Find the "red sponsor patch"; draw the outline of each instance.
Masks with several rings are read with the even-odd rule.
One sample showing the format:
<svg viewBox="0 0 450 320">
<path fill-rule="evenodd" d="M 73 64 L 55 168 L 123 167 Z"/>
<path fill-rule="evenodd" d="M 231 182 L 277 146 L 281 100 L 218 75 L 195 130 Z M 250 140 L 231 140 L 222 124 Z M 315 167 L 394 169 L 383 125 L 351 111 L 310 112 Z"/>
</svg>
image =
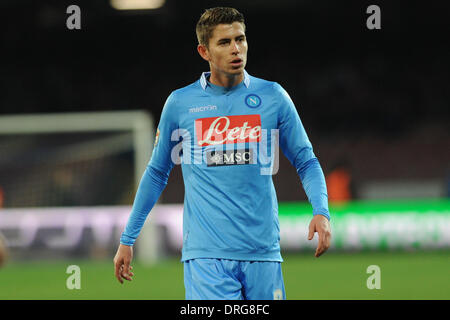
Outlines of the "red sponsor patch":
<svg viewBox="0 0 450 320">
<path fill-rule="evenodd" d="M 259 113 L 254 115 L 244 115 L 226 116 L 205 118 L 197 119 L 195 122 L 195 127 L 197 139 L 197 144 L 200 146 L 216 145 L 232 143 L 259 142 L 261 135 L 261 121 Z"/>
</svg>

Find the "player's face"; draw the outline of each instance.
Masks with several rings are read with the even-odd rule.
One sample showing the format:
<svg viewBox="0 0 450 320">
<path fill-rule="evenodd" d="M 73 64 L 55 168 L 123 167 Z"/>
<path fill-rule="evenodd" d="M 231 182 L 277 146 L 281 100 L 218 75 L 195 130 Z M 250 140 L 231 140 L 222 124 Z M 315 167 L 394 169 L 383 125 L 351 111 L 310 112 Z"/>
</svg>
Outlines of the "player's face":
<svg viewBox="0 0 450 320">
<path fill-rule="evenodd" d="M 246 64 L 247 58 L 247 51 L 248 47 L 243 24 L 234 21 L 232 24 L 221 24 L 215 27 L 213 34 L 209 41 L 209 48 L 206 49 L 206 55 L 211 67 L 212 71 L 226 75 L 235 75 L 242 74 Z"/>
</svg>

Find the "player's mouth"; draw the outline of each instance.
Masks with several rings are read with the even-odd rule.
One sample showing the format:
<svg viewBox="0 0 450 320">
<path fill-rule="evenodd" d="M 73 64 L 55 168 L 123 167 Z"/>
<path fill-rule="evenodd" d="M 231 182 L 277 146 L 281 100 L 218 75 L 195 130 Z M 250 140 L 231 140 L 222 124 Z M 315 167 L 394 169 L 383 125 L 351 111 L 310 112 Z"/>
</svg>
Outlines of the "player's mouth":
<svg viewBox="0 0 450 320">
<path fill-rule="evenodd" d="M 239 58 L 237 58 L 231 61 L 231 65 L 234 67 L 239 67 L 243 65 L 243 60 Z"/>
</svg>

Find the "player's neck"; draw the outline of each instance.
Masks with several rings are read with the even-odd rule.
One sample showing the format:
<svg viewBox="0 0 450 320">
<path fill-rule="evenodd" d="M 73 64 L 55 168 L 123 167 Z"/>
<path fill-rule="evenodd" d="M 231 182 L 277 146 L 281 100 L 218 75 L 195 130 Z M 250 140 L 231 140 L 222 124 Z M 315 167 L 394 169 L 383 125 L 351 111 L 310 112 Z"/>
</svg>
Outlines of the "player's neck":
<svg viewBox="0 0 450 320">
<path fill-rule="evenodd" d="M 214 85 L 221 86 L 226 88 L 230 88 L 235 86 L 242 82 L 244 79 L 244 74 L 243 72 L 239 74 L 235 75 L 220 74 L 220 73 L 215 72 L 211 71 L 211 74 L 208 81 Z"/>
</svg>

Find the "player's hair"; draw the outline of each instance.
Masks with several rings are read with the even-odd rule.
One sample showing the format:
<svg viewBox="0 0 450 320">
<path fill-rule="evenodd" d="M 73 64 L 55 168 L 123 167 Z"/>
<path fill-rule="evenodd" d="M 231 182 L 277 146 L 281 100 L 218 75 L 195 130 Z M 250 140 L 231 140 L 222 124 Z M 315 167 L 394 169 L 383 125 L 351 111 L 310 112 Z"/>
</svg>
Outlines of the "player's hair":
<svg viewBox="0 0 450 320">
<path fill-rule="evenodd" d="M 231 24 L 234 22 L 241 22 L 245 30 L 244 15 L 235 9 L 230 7 L 216 7 L 214 8 L 206 9 L 204 13 L 201 16 L 196 26 L 196 31 L 198 42 L 199 44 L 204 45 L 208 47 L 210 38 L 212 37 L 213 31 L 216 26 L 220 24 Z"/>
</svg>

